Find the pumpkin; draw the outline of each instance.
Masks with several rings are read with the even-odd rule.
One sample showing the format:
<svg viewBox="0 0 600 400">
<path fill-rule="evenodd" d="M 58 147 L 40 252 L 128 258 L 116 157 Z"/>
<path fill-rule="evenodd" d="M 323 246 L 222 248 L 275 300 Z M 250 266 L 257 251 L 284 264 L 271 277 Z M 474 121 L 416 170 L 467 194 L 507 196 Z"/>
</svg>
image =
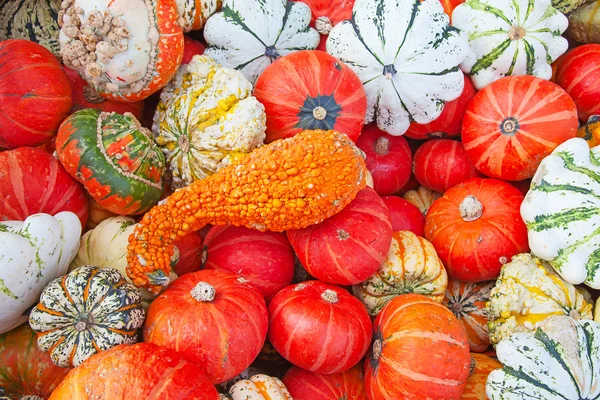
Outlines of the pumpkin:
<svg viewBox="0 0 600 400">
<path fill-rule="evenodd" d="M 588 44 L 579 46 L 567 53 L 557 67 L 556 71 L 555 82 L 561 86 L 569 95 L 574 101 L 577 106 L 578 117 L 583 122 L 587 121 L 591 115 L 600 114 L 600 87 L 597 82 L 600 80 L 600 71 L 596 68 L 600 61 L 600 44 Z"/>
<path fill-rule="evenodd" d="M 472 164 L 462 143 L 454 140 L 444 139 L 434 139 L 427 142 L 420 146 L 414 155 L 413 168 L 415 177 L 420 184 L 425 187 L 438 192 L 444 192 L 448 189 L 468 179 L 482 176 Z"/>
<path fill-rule="evenodd" d="M 332 129 L 344 133 L 355 143 L 363 127 L 367 101 L 361 81 L 352 69 L 332 56 L 322 51 L 306 50 L 292 53 L 280 58 L 266 68 L 256 81 L 254 93 L 258 101 L 264 105 L 267 118 L 266 142 L 292 136 L 305 129 Z"/>
<path fill-rule="evenodd" d="M 42 150 L 34 148 L 23 147 L 0 153 L 0 207 L 0 221 L 13 220 L 23 220 L 29 216 L 38 213 L 45 213 L 54 215 L 62 211 L 70 211 L 76 214 L 82 226 L 85 226 L 88 215 L 88 202 L 85 189 L 69 175 L 57 159 Z"/>
<path fill-rule="evenodd" d="M 125 103 L 106 99 L 98 94 L 77 72 L 63 65 L 63 69 L 71 83 L 73 103 L 71 110 L 73 112 L 83 109 L 92 108 L 107 112 L 116 112 L 122 114 L 128 112 L 134 115 L 137 120 L 141 119 L 143 115 L 144 105 L 143 101 Z"/>
<path fill-rule="evenodd" d="M 79 238 L 81 231 L 81 225 L 75 214 L 65 211 L 52 216 L 47 214 L 35 214 L 28 217 L 23 221 L 10 221 L 0 222 L 0 333 L 6 332 L 27 321 L 26 310 L 35 304 L 47 283 L 65 273 L 77 250 Z"/>
<path fill-rule="evenodd" d="M 548 264 L 529 254 L 519 254 L 503 267 L 495 286 L 491 291 L 487 308 L 488 324 L 490 332 L 489 339 L 492 344 L 497 344 L 503 339 L 519 332 L 534 332 L 544 320 L 554 315 L 568 315 L 578 319 L 593 319 L 592 311 L 593 305 L 588 294 L 560 278 Z"/>
<path fill-rule="evenodd" d="M 503 368 L 492 371 L 487 378 L 486 393 L 491 400 L 507 399 L 512 400 L 522 400 L 545 399 L 549 400 L 570 399 L 596 399 L 600 394 L 600 386 L 597 381 L 600 371 L 598 352 L 600 336 L 600 324 L 586 320 L 577 321 L 567 316 L 556 316 L 545 320 L 535 332 L 515 334 L 499 343 L 496 348 L 499 361 L 503 364 Z"/>
<path fill-rule="evenodd" d="M 341 373 L 330 374 L 324 375 L 304 370 L 295 366 L 288 370 L 282 380 L 283 381 L 294 400 L 327 400 L 334 399 L 357 400 L 367 400 L 364 383 L 363 367 L 359 364 L 348 370 Z"/>
<path fill-rule="evenodd" d="M 6 0 L 0 7 L 0 41 L 11 39 L 21 39 L 33 41 L 41 45 L 50 51 L 59 58 L 59 53 L 60 45 L 58 40 L 60 28 L 57 22 L 58 15 L 60 8 L 60 0 Z"/>
<path fill-rule="evenodd" d="M 385 204 L 373 189 L 367 187 L 357 194 L 356 198 L 339 213 L 318 224 L 297 230 L 293 229 L 287 231 L 288 238 L 301 263 L 308 273 L 316 278 L 325 282 L 342 285 L 348 285 L 360 283 L 373 274 L 385 259 L 392 239 L 392 228 L 390 216 Z"/>
<path fill-rule="evenodd" d="M 236 376 L 249 366 L 259 353 L 267 336 L 268 313 L 262 295 L 243 278 L 228 271 L 201 270 L 197 272 L 186 274 L 176 280 L 159 296 L 153 301 L 149 308 L 143 332 L 145 342 L 149 342 L 164 346 L 179 352 L 189 361 L 201 365 L 210 381 L 214 384 L 222 383 Z"/>
<path fill-rule="evenodd" d="M 459 399 L 464 389 L 469 372 L 470 360 L 468 338 L 461 324 L 445 306 L 420 294 L 405 294 L 395 298 L 383 309 L 374 322 L 374 340 L 365 363 L 365 385 L 369 400 L 410 399 Z"/>
<path fill-rule="evenodd" d="M 93 266 L 82 266 L 59 278 L 52 280 L 44 289 L 40 297 L 40 303 L 33 308 L 29 316 L 29 324 L 38 335 L 37 343 L 40 350 L 50 353 L 50 357 L 55 364 L 62 367 L 77 366 L 94 354 L 111 348 L 120 344 L 131 344 L 137 342 L 138 329 L 143 325 L 145 313 L 141 304 L 141 296 L 137 288 L 127 282 L 118 270 L 111 268 L 100 268 Z"/>
<path fill-rule="evenodd" d="M 133 115 L 102 112 L 95 109 L 84 109 L 71 114 L 62 124 L 56 139 L 56 151 L 59 159 L 69 174 L 82 183 L 88 192 L 100 206 L 112 212 L 122 215 L 138 214 L 146 211 L 157 203 L 162 191 L 161 179 L 165 166 L 165 160 L 160 150 L 153 142 L 150 131 L 142 127 Z"/>
<path fill-rule="evenodd" d="M 502 364 L 495 359 L 492 358 L 483 354 L 475 353 L 471 353 L 471 360 L 473 367 L 466 384 L 465 389 L 460 399 L 463 400 L 487 400 L 486 391 L 486 383 L 488 375 L 495 369 L 502 368 Z"/>
<path fill-rule="evenodd" d="M 590 148 L 600 145 L 600 115 L 591 115 L 586 124 L 584 124 L 578 129 L 577 133 L 577 137 L 583 138 L 587 141 Z"/>
<path fill-rule="evenodd" d="M 465 77 L 463 90 L 460 96 L 456 99 L 446 103 L 440 116 L 429 123 L 423 124 L 412 122 L 404 135 L 410 139 L 421 140 L 450 137 L 456 137 L 460 135 L 463 117 L 467 109 L 468 105 L 475 95 L 476 91 L 470 79 Z M 446 8 L 451 1 L 442 1 L 445 10 L 448 15 L 452 15 Z"/>
<path fill-rule="evenodd" d="M 374 124 L 369 124 L 364 128 L 360 137 L 356 142 L 358 147 L 366 153 L 366 164 L 368 169 L 373 177 L 374 188 L 377 193 L 381 195 L 387 195 L 392 194 L 398 191 L 407 183 L 411 176 L 412 160 L 412 153 L 408 144 L 405 138 L 390 135 L 382 131 Z"/>
<path fill-rule="evenodd" d="M 198 271 L 201 267 L 202 261 L 204 240 L 199 232 L 190 232 L 175 242 L 174 245 L 177 250 L 174 255 L 174 259 L 179 259 L 173 266 L 173 269 L 176 275 L 180 276 L 186 273 Z"/>
<path fill-rule="evenodd" d="M 472 178 L 446 191 L 443 197 L 433 203 L 426 217 L 425 236 L 434 246 L 451 278 L 469 282 L 489 281 L 497 277 L 503 264 L 509 261 L 513 255 L 528 251 L 527 229 L 519 213 L 519 208 L 524 198 L 520 191 L 508 183 L 493 179 Z"/>
<path fill-rule="evenodd" d="M 417 207 L 421 212 L 425 217 L 429 211 L 429 209 L 435 200 L 442 196 L 443 194 L 419 185 L 417 189 L 407 191 L 401 196 L 406 200 Z"/>
<path fill-rule="evenodd" d="M 91 357 L 80 366 L 72 370 L 52 394 L 49 400 L 69 399 L 74 400 L 86 400 L 92 398 L 100 400 L 133 399 L 149 399 L 153 397 L 165 399 L 219 400 L 219 396 L 216 390 L 203 373 L 202 367 L 186 361 L 181 355 L 174 351 L 151 343 L 139 343 L 132 345 L 120 345 Z"/>
<path fill-rule="evenodd" d="M 478 170 L 487 176 L 504 180 L 518 181 L 532 177 L 541 160 L 550 153 L 561 143 L 575 136 L 578 125 L 575 104 L 568 94 L 554 83 L 530 76 L 514 76 L 501 79 L 487 86 L 476 95 L 469 105 L 463 121 L 462 140 L 470 160 Z"/>
<path fill-rule="evenodd" d="M 208 18 L 220 9 L 223 0 L 175 0 L 178 13 L 183 22 L 181 25 L 185 33 L 193 30 L 198 30 L 202 29 Z"/>
<path fill-rule="evenodd" d="M 252 85 L 239 71 L 219 66 L 214 60 L 206 56 L 195 56 L 190 63 L 181 67 L 174 79 L 161 91 L 161 99 L 154 116 L 153 130 L 156 142 L 164 153 L 173 175 L 173 187 L 178 188 L 187 186 L 195 180 L 202 179 L 262 144 L 265 137 L 265 118 L 264 107 L 251 95 Z"/>
<path fill-rule="evenodd" d="M 143 100 L 164 86 L 175 74 L 181 62 L 183 53 L 183 31 L 178 22 L 179 17 L 175 0 L 157 0 L 145 2 L 123 1 L 117 3 L 107 0 L 92 2 L 85 0 L 68 0 L 62 2 L 58 21 L 61 28 L 59 38 L 61 46 L 60 53 L 66 66 L 78 72 L 101 96 L 111 100 L 126 102 L 133 102 Z"/>
<path fill-rule="evenodd" d="M 467 44 L 456 29 L 452 28 L 440 2 L 436 0 L 357 0 L 354 5 L 352 19 L 341 22 L 332 29 L 327 40 L 327 52 L 345 62 L 357 73 L 363 84 L 367 95 L 367 106 L 366 123 L 376 120 L 378 128 L 392 135 L 403 135 L 412 121 L 425 125 L 439 117 L 444 107 L 444 103 L 457 99 L 463 91 L 464 76 L 457 66 L 464 60 L 468 50 Z"/>
<path fill-rule="evenodd" d="M 247 379 L 239 381 L 232 386 L 229 391 L 229 394 L 232 400 L 291 400 L 293 399 L 286 387 L 280 379 L 263 374 L 258 374 Z"/>
<path fill-rule="evenodd" d="M 566 32 L 567 36 L 576 42 L 585 44 L 594 43 L 600 43 L 600 13 L 598 12 L 600 9 L 600 2 L 598 0 L 584 3 L 574 11 L 569 17 L 569 26 Z"/>
<path fill-rule="evenodd" d="M 443 302 L 454 314 L 462 323 L 469 338 L 470 352 L 484 352 L 490 346 L 486 304 L 490 298 L 490 292 L 496 282 L 492 281 L 475 283 L 450 280 L 448 284 Z"/>
<path fill-rule="evenodd" d="M 532 181 L 531 187 L 521 206 L 521 214 L 527 227 L 529 242 L 532 252 L 538 257 L 549 262 L 565 281 L 575 285 L 583 283 L 595 289 L 600 289 L 599 261 L 600 253 L 599 247 L 600 237 L 597 230 L 598 216 L 597 210 L 600 173 L 600 147 L 590 148 L 584 139 L 574 138 L 557 147 L 552 154 L 544 159 Z"/>
<path fill-rule="evenodd" d="M 169 261 L 173 251 L 173 242 L 189 232 L 198 230 L 207 224 L 218 225 L 228 224 L 278 232 L 290 229 L 299 229 L 319 222 L 337 213 L 353 200 L 357 193 L 365 187 L 365 165 L 360 150 L 343 134 L 333 131 L 305 131 L 293 137 L 277 141 L 257 149 L 214 174 L 172 194 L 165 202 L 146 213 L 130 238 L 128 249 L 128 274 L 137 287 L 147 287 L 153 292 L 160 292 L 170 271 Z M 255 178 L 258 171 L 263 171 L 259 179 Z M 241 198 L 242 193 L 248 193 L 247 197 Z M 220 201 L 212 198 L 218 194 Z"/>
<path fill-rule="evenodd" d="M 14 397 L 23 399 L 38 396 L 43 399 L 48 397 L 69 371 L 69 369 L 55 366 L 48 355 L 37 348 L 36 343 L 36 335 L 26 323 L 0 336 L 0 358 L 3 362 L 0 366 L 0 395 L 6 395 L 10 400 Z"/>
<path fill-rule="evenodd" d="M 68 79 L 62 70 L 59 62 L 51 52 L 42 46 L 34 42 L 18 39 L 4 41 L 0 43 L 0 59 L 4 60 L 0 66 L 0 108 L 2 112 L 0 116 L 0 147 L 11 149 L 23 146 L 33 147 L 46 143 L 55 135 L 62 120 L 67 116 L 72 104 L 71 88 Z"/>
<path fill-rule="evenodd" d="M 544 79 L 550 79 L 552 75 L 551 63 L 568 50 L 568 41 L 560 35 L 568 28 L 568 18 L 555 8 L 550 0 L 541 0 L 506 2 L 495 0 L 467 0 L 455 8 L 452 15 L 452 25 L 460 30 L 469 43 L 469 52 L 459 67 L 470 76 L 476 89 L 480 90 L 501 78 L 507 76 L 531 75 Z M 528 11 L 520 14 L 520 10 Z"/>
<path fill-rule="evenodd" d="M 443 300 L 448 282 L 447 274 L 431 243 L 409 231 L 393 232 L 392 241 L 387 258 L 382 264 L 374 275 L 362 283 L 353 286 L 353 291 L 356 297 L 362 301 L 371 315 L 376 316 L 391 300 L 399 295 L 407 293 L 415 293 L 422 294 L 438 302 Z"/>
<path fill-rule="evenodd" d="M 390 214 L 392 225 L 392 231 L 395 232 L 406 230 L 411 232 L 418 236 L 424 236 L 424 231 L 425 219 L 421 211 L 414 205 L 408 201 L 398 196 L 383 196 L 382 198 L 388 209 Z"/>
<path fill-rule="evenodd" d="M 266 0 L 258 4 L 253 0 L 224 0 L 222 10 L 209 18 L 204 28 L 204 38 L 208 44 L 205 54 L 213 58 L 221 65 L 239 70 L 253 83 L 266 67 L 280 57 L 299 50 L 308 50 L 316 48 L 319 42 L 319 35 L 315 29 L 308 27 L 311 16 L 310 8 L 306 4 L 298 2 L 288 2 L 284 0 Z"/>
<path fill-rule="evenodd" d="M 360 301 L 339 287 L 314 280 L 289 286 L 276 294 L 269 305 L 269 339 L 275 349 L 286 359 L 298 367 L 317 373 L 324 374 L 341 373 L 356 365 L 366 353 L 372 337 L 371 321 L 365 308 Z"/>
<path fill-rule="evenodd" d="M 320 42 L 316 50 L 326 51 L 326 40 L 332 28 L 339 23 L 352 17 L 352 10 L 355 0 L 291 0 L 294 1 L 300 1 L 308 5 L 311 10 L 311 17 L 310 26 L 316 29 L 320 35 Z"/>
<path fill-rule="evenodd" d="M 192 60 L 194 55 L 201 55 L 204 53 L 206 46 L 201 42 L 192 38 L 188 35 L 184 35 L 184 51 L 182 60 L 181 65 L 188 64 Z"/>
<path fill-rule="evenodd" d="M 224 270 L 236 273 L 242 276 L 256 289 L 262 294 L 268 302 L 278 291 L 291 284 L 294 274 L 294 251 L 285 234 L 280 232 L 262 232 L 243 227 L 235 227 L 230 225 L 214 226 L 209 232 L 204 243 L 204 250 L 202 256 L 204 269 L 211 269 Z"/>
</svg>

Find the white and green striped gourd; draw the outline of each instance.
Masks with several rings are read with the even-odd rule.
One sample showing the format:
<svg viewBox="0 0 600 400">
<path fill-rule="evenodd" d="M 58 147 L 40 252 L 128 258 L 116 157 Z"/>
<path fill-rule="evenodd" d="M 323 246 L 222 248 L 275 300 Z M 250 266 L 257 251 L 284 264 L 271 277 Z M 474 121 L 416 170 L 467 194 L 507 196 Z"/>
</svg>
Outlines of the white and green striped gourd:
<svg viewBox="0 0 600 400">
<path fill-rule="evenodd" d="M 531 187 L 521 206 L 521 215 L 527 227 L 530 249 L 536 256 L 549 262 L 565 281 L 575 285 L 583 283 L 594 289 L 600 289 L 600 146 L 590 149 L 586 141 L 580 138 L 573 138 L 560 145 L 542 161 L 532 180 Z"/>
<path fill-rule="evenodd" d="M 505 76 L 516 75 L 532 75 L 545 79 L 550 79 L 552 75 L 551 63 L 568 49 L 568 41 L 560 35 L 568 28 L 568 18 L 553 7 L 550 0 L 516 0 L 512 1 L 494 0 L 466 0 L 466 2 L 456 7 L 452 15 L 452 25 L 459 29 L 468 41 L 470 49 L 466 58 L 460 67 L 466 73 L 471 76 L 474 86 L 479 90 L 491 83 Z"/>
</svg>

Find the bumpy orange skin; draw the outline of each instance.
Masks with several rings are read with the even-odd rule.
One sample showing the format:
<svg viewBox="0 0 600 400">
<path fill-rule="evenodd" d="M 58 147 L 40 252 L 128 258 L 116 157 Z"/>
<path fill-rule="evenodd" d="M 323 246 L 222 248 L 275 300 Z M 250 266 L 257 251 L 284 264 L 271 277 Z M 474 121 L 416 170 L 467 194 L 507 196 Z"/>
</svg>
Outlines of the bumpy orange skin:
<svg viewBox="0 0 600 400">
<path fill-rule="evenodd" d="M 173 251 L 173 242 L 192 231 L 196 231 L 208 224 L 215 225 L 227 224 L 277 232 L 302 228 L 318 223 L 343 209 L 365 186 L 366 167 L 362 153 L 346 135 L 333 131 L 314 130 L 302 132 L 291 138 L 280 140 L 259 148 L 212 175 L 172 194 L 164 204 L 156 206 L 145 215 L 129 239 L 127 273 L 136 286 L 148 288 L 152 293 L 158 293 L 169 283 L 167 278 L 171 269 L 169 261 Z"/>
</svg>

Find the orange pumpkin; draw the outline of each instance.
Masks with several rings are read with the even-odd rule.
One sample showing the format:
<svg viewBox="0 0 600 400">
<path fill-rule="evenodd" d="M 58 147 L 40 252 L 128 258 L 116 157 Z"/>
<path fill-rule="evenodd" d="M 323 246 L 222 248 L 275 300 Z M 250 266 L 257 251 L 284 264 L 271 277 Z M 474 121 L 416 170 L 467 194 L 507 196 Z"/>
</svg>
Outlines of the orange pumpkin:
<svg viewBox="0 0 600 400">
<path fill-rule="evenodd" d="M 468 338 L 460 322 L 445 306 L 422 295 L 406 294 L 395 298 L 383 309 L 374 322 L 374 339 L 371 350 L 366 360 L 365 383 L 369 400 L 388 400 L 392 399 L 415 400 L 433 399 L 458 400 L 463 392 L 469 374 L 470 360 Z"/>
<path fill-rule="evenodd" d="M 488 375 L 495 369 L 502 368 L 502 364 L 498 361 L 490 357 L 483 354 L 471 353 L 472 361 L 472 372 L 467 380 L 467 382 L 461 400 L 487 400 L 486 389 L 486 383 Z"/>
<path fill-rule="evenodd" d="M 577 136 L 586 140 L 590 148 L 594 147 L 600 144 L 600 115 L 592 115 L 588 120 L 586 124 L 584 124 L 579 128 L 577 132 Z"/>
</svg>

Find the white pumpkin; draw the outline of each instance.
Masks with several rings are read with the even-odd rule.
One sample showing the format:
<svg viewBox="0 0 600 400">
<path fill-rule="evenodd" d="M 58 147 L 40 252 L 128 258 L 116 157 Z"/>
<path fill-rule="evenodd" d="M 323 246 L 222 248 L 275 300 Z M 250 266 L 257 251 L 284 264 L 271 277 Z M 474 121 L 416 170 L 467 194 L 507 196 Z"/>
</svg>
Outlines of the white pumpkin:
<svg viewBox="0 0 600 400">
<path fill-rule="evenodd" d="M 463 90 L 464 76 L 458 67 L 467 54 L 468 46 L 457 30 L 449 25 L 449 17 L 445 14 L 441 3 L 437 0 L 357 0 L 353 8 L 353 19 L 338 23 L 331 31 L 326 44 L 327 52 L 347 63 L 359 75 L 367 94 L 368 105 L 365 123 L 376 121 L 379 128 L 392 135 L 403 135 L 413 121 L 422 124 L 430 123 L 441 114 L 445 102 L 458 98 Z"/>
<path fill-rule="evenodd" d="M 204 53 L 218 61 L 221 65 L 241 70 L 246 77 L 253 83 L 266 67 L 278 58 L 299 50 L 308 50 L 315 49 L 319 44 L 320 36 L 316 30 L 309 27 L 311 16 L 311 9 L 305 3 L 283 0 L 224 0 L 222 10 L 209 18 L 204 29 L 204 37 L 209 46 Z"/>
<path fill-rule="evenodd" d="M 550 79 L 552 75 L 551 63 L 568 49 L 568 41 L 560 35 L 568 28 L 568 18 L 551 6 L 551 0 L 516 0 L 512 1 L 494 0 L 468 0 L 455 8 L 452 15 L 452 25 L 459 29 L 468 41 L 470 49 L 464 61 L 460 66 L 463 71 L 471 76 L 474 86 L 479 90 L 502 77 L 512 75 L 532 75 L 545 79 Z"/>
<path fill-rule="evenodd" d="M 565 281 L 575 285 L 583 283 L 595 289 L 600 289 L 600 146 L 590 149 L 586 141 L 580 138 L 573 138 L 558 146 L 554 151 L 541 162 L 532 180 L 530 188 L 521 206 L 521 215 L 527 227 L 530 249 L 536 256 L 549 262 Z"/>
<path fill-rule="evenodd" d="M 27 321 L 28 317 L 23 315 L 27 309 L 37 302 L 42 291 L 48 282 L 64 274 L 75 256 L 78 246 L 82 228 L 78 217 L 73 212 L 61 212 L 53 216 L 43 213 L 31 215 L 23 221 L 9 221 L 0 223 L 0 334 L 6 332 Z"/>
<path fill-rule="evenodd" d="M 490 400 L 590 400 L 600 398 L 600 324 L 590 320 L 577 321 L 567 316 L 555 316 L 544 321 L 535 333 L 517 333 L 503 340 L 496 346 L 496 354 L 504 368 L 492 371 L 487 378 L 486 393 Z"/>
<path fill-rule="evenodd" d="M 293 399 L 286 387 L 280 379 L 263 374 L 258 374 L 247 379 L 239 381 L 230 388 L 229 393 L 232 400 L 291 400 Z"/>
</svg>

